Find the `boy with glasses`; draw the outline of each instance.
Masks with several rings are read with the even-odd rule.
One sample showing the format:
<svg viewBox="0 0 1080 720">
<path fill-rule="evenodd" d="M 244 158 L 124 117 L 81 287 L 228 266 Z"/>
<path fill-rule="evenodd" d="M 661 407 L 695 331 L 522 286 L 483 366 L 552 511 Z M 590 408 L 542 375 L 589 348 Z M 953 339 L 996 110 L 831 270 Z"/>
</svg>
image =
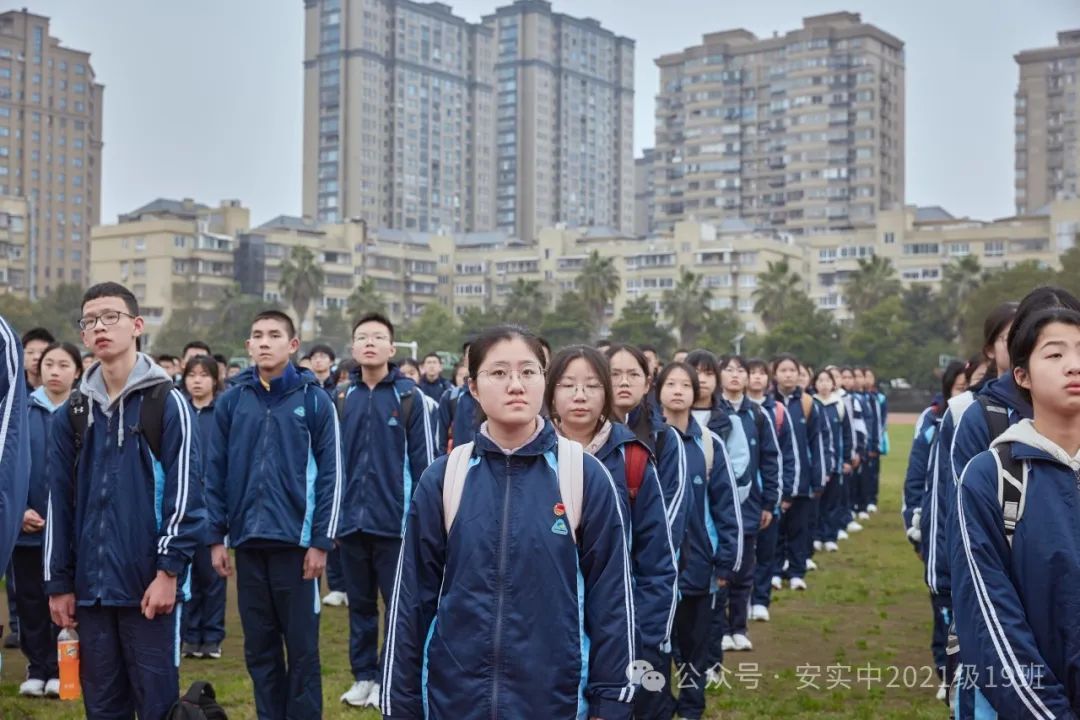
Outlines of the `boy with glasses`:
<svg viewBox="0 0 1080 720">
<path fill-rule="evenodd" d="M 343 426 L 345 461 L 351 472 L 346 485 L 341 522 L 340 545 L 350 615 L 350 664 L 355 682 L 340 700 L 355 707 L 378 706 L 380 667 L 378 652 L 378 617 L 377 592 L 381 592 L 385 606 L 389 607 L 406 515 L 415 485 L 423 472 L 436 458 L 434 405 L 429 405 L 415 383 L 402 375 L 390 360 L 395 352 L 393 323 L 375 312 L 362 317 L 354 324 L 352 354 L 358 365 L 350 375 L 348 387 L 338 391 L 337 402 Z"/>
</svg>

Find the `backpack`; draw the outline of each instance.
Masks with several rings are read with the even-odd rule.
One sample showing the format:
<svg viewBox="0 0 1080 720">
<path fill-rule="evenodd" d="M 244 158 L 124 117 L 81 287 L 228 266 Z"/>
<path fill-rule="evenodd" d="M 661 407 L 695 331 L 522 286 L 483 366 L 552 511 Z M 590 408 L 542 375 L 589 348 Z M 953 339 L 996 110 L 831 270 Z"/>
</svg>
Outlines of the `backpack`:
<svg viewBox="0 0 1080 720">
<path fill-rule="evenodd" d="M 803 392 L 800 399 L 803 415 L 807 422 L 809 422 L 812 412 L 814 400 L 812 396 L 805 392 Z"/>
<path fill-rule="evenodd" d="M 559 490 L 562 503 L 565 507 L 566 518 L 572 540 L 577 543 L 577 532 L 580 528 L 583 499 L 584 449 L 581 444 L 558 436 L 557 461 Z M 444 526 L 447 534 L 449 534 L 461 502 L 468 471 L 473 463 L 472 453 L 475 443 L 469 442 L 454 448 L 448 458 L 444 476 L 443 495 Z"/>
<path fill-rule="evenodd" d="M 191 686 L 187 693 L 171 707 L 164 720 L 227 720 L 227 716 L 222 707 L 217 703 L 215 693 L 211 683 L 204 681 L 196 681 Z"/>
<path fill-rule="evenodd" d="M 773 406 L 775 407 L 776 427 L 778 437 L 780 436 L 786 419 L 786 410 L 782 403 L 777 403 Z"/>
<path fill-rule="evenodd" d="M 165 406 L 171 390 L 175 387 L 171 380 L 164 380 L 142 391 L 142 401 L 136 433 L 144 437 L 154 457 L 160 460 L 161 456 Z M 87 397 L 76 388 L 70 394 L 68 404 L 68 416 L 74 435 L 74 456 L 73 473 L 77 472 L 81 454 L 89 424 L 89 414 L 91 410 Z"/>
<path fill-rule="evenodd" d="M 644 476 L 650 457 L 649 451 L 639 443 L 633 442 L 626 445 L 624 458 L 627 489 L 631 506 L 634 504 L 637 495 L 644 481 Z"/>
<path fill-rule="evenodd" d="M 415 393 L 420 391 L 417 387 L 406 394 L 400 396 L 401 415 L 405 423 L 404 427 L 407 429 L 407 423 L 411 418 Z M 335 403 L 339 419 L 343 421 L 346 401 L 350 385 L 340 385 L 335 394 Z"/>
<path fill-rule="evenodd" d="M 1012 443 L 1005 442 L 991 449 L 992 454 L 998 467 L 998 500 L 1003 512 L 1005 537 L 1011 548 L 1016 526 L 1022 517 L 1025 508 L 1027 483 L 1030 469 L 1029 465 L 1014 458 L 1012 452 Z"/>
<path fill-rule="evenodd" d="M 702 428 L 702 442 L 701 444 L 705 460 L 706 470 L 706 477 L 710 477 L 714 458 L 715 449 L 711 440 L 713 436 L 712 432 L 706 428 Z M 667 435 L 667 428 L 672 426 L 665 425 L 663 430 L 658 434 L 656 441 L 656 453 L 658 458 L 661 456 Z M 706 442 L 706 437 L 710 442 Z"/>
</svg>

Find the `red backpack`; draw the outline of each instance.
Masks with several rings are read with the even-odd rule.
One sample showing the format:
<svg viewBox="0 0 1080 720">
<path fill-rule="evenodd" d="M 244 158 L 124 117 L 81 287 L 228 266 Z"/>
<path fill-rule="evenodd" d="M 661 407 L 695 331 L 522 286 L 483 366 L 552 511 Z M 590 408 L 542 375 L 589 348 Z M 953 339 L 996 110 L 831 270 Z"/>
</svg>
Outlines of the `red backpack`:
<svg viewBox="0 0 1080 720">
<path fill-rule="evenodd" d="M 631 504 L 633 504 L 644 480 L 645 471 L 650 459 L 650 452 L 637 441 L 626 445 L 625 456 L 625 470 L 628 493 Z"/>
</svg>

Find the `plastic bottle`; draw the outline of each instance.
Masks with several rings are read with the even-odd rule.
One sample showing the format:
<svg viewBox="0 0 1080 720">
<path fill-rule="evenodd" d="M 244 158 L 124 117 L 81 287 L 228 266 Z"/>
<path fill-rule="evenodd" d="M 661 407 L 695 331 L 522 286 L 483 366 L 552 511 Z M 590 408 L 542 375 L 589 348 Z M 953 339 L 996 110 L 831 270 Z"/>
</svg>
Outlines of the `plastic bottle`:
<svg viewBox="0 0 1080 720">
<path fill-rule="evenodd" d="M 59 632 L 57 645 L 60 682 L 60 700 L 75 700 L 80 698 L 81 692 L 79 678 L 79 664 L 80 660 L 79 641 L 77 632 L 73 629 L 64 628 Z"/>
</svg>

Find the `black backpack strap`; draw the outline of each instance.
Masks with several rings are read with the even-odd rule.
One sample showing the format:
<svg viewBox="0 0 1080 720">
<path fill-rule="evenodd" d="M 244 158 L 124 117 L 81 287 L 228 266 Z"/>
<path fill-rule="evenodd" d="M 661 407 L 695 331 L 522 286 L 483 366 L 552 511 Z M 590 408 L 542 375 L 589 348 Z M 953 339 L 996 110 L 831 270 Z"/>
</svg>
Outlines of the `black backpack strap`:
<svg viewBox="0 0 1080 720">
<path fill-rule="evenodd" d="M 346 403 L 350 385 L 346 383 L 338 385 L 334 391 L 334 400 L 338 415 L 340 421 L 344 421 L 344 415 Z"/>
<path fill-rule="evenodd" d="M 211 700 L 216 700 L 216 695 L 213 687 L 209 681 L 195 681 L 189 689 L 182 699 L 185 702 L 198 705 L 203 697 L 207 698 Z"/>
<path fill-rule="evenodd" d="M 1016 527 L 1022 516 L 1025 502 L 1026 479 L 1026 468 L 1023 463 L 1013 456 L 1012 443 L 1004 443 L 997 445 L 994 449 L 1000 468 L 998 479 L 998 494 L 999 502 L 1002 508 L 1005 534 L 1007 541 L 1011 546 Z"/>
<path fill-rule="evenodd" d="M 70 393 L 68 403 L 68 415 L 73 434 L 74 452 L 74 461 L 72 467 L 74 479 L 78 467 L 89 423 L 90 406 L 86 397 L 77 387 Z"/>
<path fill-rule="evenodd" d="M 416 393 L 421 391 L 417 388 L 414 389 L 400 397 L 401 415 L 403 426 L 406 432 L 407 438 L 408 424 L 411 419 Z"/>
<path fill-rule="evenodd" d="M 165 407 L 171 392 L 175 387 L 171 380 L 165 380 L 143 391 L 140 411 L 138 432 L 144 437 L 155 459 L 160 461 L 162 456 L 162 442 Z"/>
<path fill-rule="evenodd" d="M 1010 426 L 1009 413 L 1009 409 L 985 395 L 977 395 L 977 401 L 982 408 L 984 415 L 990 434 L 991 442 L 1005 432 Z"/>
</svg>

